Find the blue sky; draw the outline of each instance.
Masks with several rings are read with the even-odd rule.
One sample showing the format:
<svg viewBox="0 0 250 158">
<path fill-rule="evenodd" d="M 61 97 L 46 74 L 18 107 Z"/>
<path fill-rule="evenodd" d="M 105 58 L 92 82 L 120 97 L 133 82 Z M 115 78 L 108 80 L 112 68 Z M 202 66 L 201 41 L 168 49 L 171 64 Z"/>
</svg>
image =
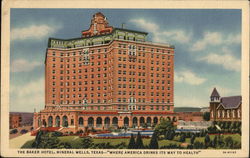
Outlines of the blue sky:
<svg viewBox="0 0 250 158">
<path fill-rule="evenodd" d="M 206 107 L 209 103 L 209 97 L 213 88 L 216 87 L 222 96 L 240 95 L 241 57 L 241 10 L 217 9 L 207 9 L 205 10 L 195 9 L 113 9 L 11 9 L 11 28 L 10 32 L 11 36 L 10 63 L 10 111 L 22 111 L 33 112 L 35 107 L 37 111 L 43 109 L 44 105 L 44 66 L 45 54 L 49 37 L 62 38 L 75 38 L 81 36 L 81 31 L 89 28 L 90 20 L 93 14 L 100 11 L 107 17 L 110 25 L 116 27 L 120 27 L 123 22 L 126 28 L 136 30 L 148 32 L 148 40 L 159 43 L 167 43 L 175 45 L 175 107 L 181 107 L 185 106 L 192 107 Z"/>
</svg>

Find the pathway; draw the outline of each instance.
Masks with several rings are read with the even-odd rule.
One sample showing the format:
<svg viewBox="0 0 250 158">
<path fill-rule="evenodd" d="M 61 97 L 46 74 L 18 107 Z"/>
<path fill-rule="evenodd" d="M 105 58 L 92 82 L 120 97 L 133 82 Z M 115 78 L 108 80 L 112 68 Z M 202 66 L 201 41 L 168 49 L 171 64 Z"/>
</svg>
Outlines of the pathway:
<svg viewBox="0 0 250 158">
<path fill-rule="evenodd" d="M 26 142 L 30 140 L 35 139 L 35 136 L 31 136 L 30 134 L 32 133 L 29 132 L 27 133 L 22 135 L 9 140 L 10 149 L 11 148 L 18 148 L 20 149 L 22 145 L 26 143 Z"/>
</svg>

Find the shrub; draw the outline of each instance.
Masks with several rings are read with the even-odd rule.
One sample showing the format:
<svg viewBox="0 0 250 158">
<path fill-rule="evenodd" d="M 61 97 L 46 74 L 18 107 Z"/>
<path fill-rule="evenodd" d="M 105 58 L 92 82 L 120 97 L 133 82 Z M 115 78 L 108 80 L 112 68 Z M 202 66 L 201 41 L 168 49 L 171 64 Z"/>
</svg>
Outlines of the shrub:
<svg viewBox="0 0 250 158">
<path fill-rule="evenodd" d="M 204 144 L 202 142 L 196 141 L 195 140 L 193 148 L 194 147 L 196 149 L 203 149 L 204 148 Z"/>
<path fill-rule="evenodd" d="M 185 142 L 186 138 L 185 134 L 182 134 L 180 137 L 179 142 Z"/>
<path fill-rule="evenodd" d="M 61 144 L 60 142 L 57 148 L 60 149 L 71 149 L 72 147 L 69 143 L 65 142 L 61 142 Z"/>
<path fill-rule="evenodd" d="M 58 131 L 53 131 L 55 132 L 51 132 L 51 136 L 56 137 L 63 136 L 63 133 Z"/>
<path fill-rule="evenodd" d="M 80 146 L 81 144 L 81 148 L 85 148 L 83 149 L 90 148 L 93 144 L 93 142 L 92 138 L 88 137 L 83 137 L 85 138 L 82 138 L 81 142 Z"/>
<path fill-rule="evenodd" d="M 231 147 L 233 143 L 233 138 L 230 136 L 229 136 L 225 138 L 225 144 L 227 147 Z"/>
</svg>

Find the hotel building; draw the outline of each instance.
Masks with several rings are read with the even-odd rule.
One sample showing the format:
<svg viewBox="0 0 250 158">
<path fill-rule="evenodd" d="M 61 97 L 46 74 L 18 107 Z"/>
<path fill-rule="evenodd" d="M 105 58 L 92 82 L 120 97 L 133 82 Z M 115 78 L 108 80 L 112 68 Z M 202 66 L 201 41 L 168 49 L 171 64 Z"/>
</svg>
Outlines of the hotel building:
<svg viewBox="0 0 250 158">
<path fill-rule="evenodd" d="M 174 45 L 153 43 L 146 40 L 148 33 L 144 32 L 109 26 L 107 18 L 100 12 L 93 15 L 89 29 L 82 31 L 81 38 L 69 39 L 62 39 L 50 38 L 48 42 L 48 47 L 46 52 L 45 67 L 45 108 L 39 112 L 34 112 L 34 129 L 41 127 L 58 127 L 62 131 L 71 131 L 75 132 L 88 127 L 98 129 L 106 129 L 110 127 L 132 127 L 151 126 L 159 123 L 161 118 L 166 118 L 175 121 L 177 120 L 176 115 L 173 111 L 174 105 Z"/>
</svg>

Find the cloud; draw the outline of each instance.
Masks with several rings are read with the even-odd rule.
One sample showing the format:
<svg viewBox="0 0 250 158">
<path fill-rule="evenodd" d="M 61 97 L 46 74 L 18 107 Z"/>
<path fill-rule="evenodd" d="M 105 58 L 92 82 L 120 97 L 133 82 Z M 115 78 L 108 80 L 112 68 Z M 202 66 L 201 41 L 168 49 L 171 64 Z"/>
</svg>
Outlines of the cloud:
<svg viewBox="0 0 250 158">
<path fill-rule="evenodd" d="M 10 99 L 11 106 L 11 111 L 27 111 L 32 112 L 36 107 L 40 107 L 40 108 L 44 107 L 44 80 L 45 79 L 41 78 L 37 80 L 35 80 L 26 84 L 20 85 L 11 85 L 10 94 L 11 101 Z"/>
<path fill-rule="evenodd" d="M 186 83 L 192 85 L 199 85 L 205 82 L 207 80 L 204 78 L 200 77 L 199 78 L 196 74 L 189 70 L 184 70 L 186 71 L 175 72 L 175 82 L 182 83 Z"/>
<path fill-rule="evenodd" d="M 190 94 L 186 96 L 175 95 L 175 105 L 178 107 L 207 107 L 209 102 L 209 100 L 205 101 L 207 100 L 203 100 L 199 98 L 195 95 Z"/>
<path fill-rule="evenodd" d="M 16 59 L 18 60 L 14 60 L 11 65 L 11 72 L 28 72 L 33 70 L 37 67 L 42 65 L 42 63 L 35 61 L 28 61 L 24 59 Z"/>
<path fill-rule="evenodd" d="M 209 64 L 220 65 L 225 69 L 228 70 L 233 71 L 237 71 L 237 72 L 241 70 L 241 60 L 236 58 L 230 54 L 222 54 L 222 55 L 215 53 L 211 53 L 207 55 L 208 56 L 201 57 L 197 60 L 202 61 L 203 61 Z"/>
<path fill-rule="evenodd" d="M 42 24 L 44 25 L 32 25 L 25 27 L 19 28 L 15 28 L 11 30 L 11 40 L 19 40 L 32 39 L 39 40 L 50 35 L 51 34 L 55 33 L 57 30 L 61 28 L 61 26 L 59 25 L 54 26 L 50 25 Z"/>
<path fill-rule="evenodd" d="M 225 40 L 225 43 L 230 44 L 240 44 L 241 42 L 241 34 L 239 33 L 237 34 L 229 34 Z"/>
<path fill-rule="evenodd" d="M 205 32 L 204 35 L 203 39 L 198 41 L 194 43 L 191 49 L 193 51 L 198 51 L 203 50 L 209 45 L 218 45 L 222 43 L 222 35 L 220 33 L 216 32 Z"/>
<path fill-rule="evenodd" d="M 148 32 L 151 32 L 153 38 L 152 38 L 154 42 L 161 42 L 165 41 L 169 42 L 176 41 L 174 42 L 186 43 L 190 41 L 191 39 L 192 33 L 187 33 L 186 31 L 179 29 L 167 30 L 167 31 L 160 28 L 157 24 L 152 22 L 153 21 L 148 21 L 142 18 L 138 19 L 133 19 L 129 21 L 133 23 L 136 25 L 136 26 L 141 28 Z"/>
<path fill-rule="evenodd" d="M 213 46 L 224 45 L 237 44 L 241 43 L 241 34 L 231 34 L 225 35 L 219 32 L 211 32 L 207 31 L 209 32 L 205 32 L 203 36 L 203 39 L 199 40 L 195 42 L 194 43 L 190 49 L 192 51 L 200 51 L 204 50 L 208 47 Z"/>
</svg>

